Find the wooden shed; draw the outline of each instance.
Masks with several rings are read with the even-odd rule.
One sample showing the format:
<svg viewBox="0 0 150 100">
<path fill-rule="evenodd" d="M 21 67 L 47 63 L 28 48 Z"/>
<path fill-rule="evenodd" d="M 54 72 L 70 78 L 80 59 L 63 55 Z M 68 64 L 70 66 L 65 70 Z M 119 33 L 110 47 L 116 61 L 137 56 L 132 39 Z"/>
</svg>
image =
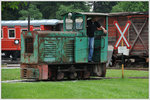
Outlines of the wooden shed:
<svg viewBox="0 0 150 100">
<path fill-rule="evenodd" d="M 148 59 L 149 53 L 149 33 L 148 29 L 149 25 L 148 20 L 149 20 L 149 16 L 148 12 L 123 12 L 119 13 L 109 13 L 109 17 L 108 20 L 109 24 L 108 29 L 108 41 L 109 45 L 113 45 L 114 46 L 116 42 L 119 37 L 119 33 L 114 24 L 114 21 L 118 21 L 119 27 L 120 25 L 121 30 L 124 30 L 126 24 L 128 20 L 131 21 L 131 26 L 130 26 L 128 31 L 127 31 L 126 35 L 125 35 L 131 45 L 131 49 L 129 51 L 129 57 L 141 57 L 147 59 Z M 118 54 L 118 50 L 115 50 L 114 53 L 114 55 L 116 55 Z"/>
</svg>

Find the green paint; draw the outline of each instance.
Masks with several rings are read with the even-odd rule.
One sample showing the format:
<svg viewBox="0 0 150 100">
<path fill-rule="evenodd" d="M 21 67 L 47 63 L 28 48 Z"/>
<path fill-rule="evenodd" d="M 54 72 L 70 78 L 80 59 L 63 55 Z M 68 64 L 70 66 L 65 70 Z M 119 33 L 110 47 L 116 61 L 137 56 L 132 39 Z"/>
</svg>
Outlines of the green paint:
<svg viewBox="0 0 150 100">
<path fill-rule="evenodd" d="M 75 40 L 75 62 L 78 63 L 88 62 L 88 38 L 86 37 L 76 37 Z"/>
<path fill-rule="evenodd" d="M 40 54 L 39 58 L 41 62 L 56 63 L 68 63 L 73 62 L 74 58 L 74 51 L 73 53 L 74 47 L 74 37 L 66 37 L 68 38 L 64 37 L 40 37 L 39 50 L 39 56 Z"/>
<path fill-rule="evenodd" d="M 38 63 L 38 34 L 34 33 L 34 35 L 32 36 L 31 32 L 28 32 L 25 36 L 25 32 L 24 31 L 21 35 L 21 62 L 23 63 L 34 64 Z M 33 53 L 29 53 L 31 54 L 25 52 L 25 38 L 27 38 L 28 37 L 33 37 L 33 47 L 34 49 L 33 48 Z"/>
<path fill-rule="evenodd" d="M 30 64 L 43 63 L 72 63 L 74 62 L 79 63 L 88 62 L 88 38 L 86 34 L 86 21 L 87 15 L 83 15 L 79 13 L 73 13 L 71 19 L 72 17 L 73 23 L 73 28 L 69 30 L 66 29 L 66 25 L 65 21 L 68 16 L 68 14 L 65 14 L 63 18 L 64 22 L 63 27 L 64 25 L 64 30 L 63 32 L 49 31 L 49 32 L 44 34 L 40 33 L 36 33 L 36 31 L 33 35 L 31 32 L 28 32 L 25 36 L 25 32 L 24 31 L 21 35 L 21 62 L 24 63 Z M 94 54 L 94 59 L 95 61 L 104 63 L 107 62 L 107 57 L 108 37 L 108 33 L 105 37 L 104 34 L 102 31 L 96 31 L 95 34 L 95 42 L 94 49 L 95 47 Z M 33 45 L 34 47 L 33 53 L 29 54 L 25 52 L 25 38 L 28 37 L 33 37 L 34 39 Z M 77 23 L 75 23 L 76 19 L 76 18 L 83 19 L 82 23 L 81 23 L 78 25 L 82 25 L 81 29 L 77 29 L 76 24 L 77 26 Z M 106 15 L 106 28 L 108 31 L 108 19 Z"/>
</svg>

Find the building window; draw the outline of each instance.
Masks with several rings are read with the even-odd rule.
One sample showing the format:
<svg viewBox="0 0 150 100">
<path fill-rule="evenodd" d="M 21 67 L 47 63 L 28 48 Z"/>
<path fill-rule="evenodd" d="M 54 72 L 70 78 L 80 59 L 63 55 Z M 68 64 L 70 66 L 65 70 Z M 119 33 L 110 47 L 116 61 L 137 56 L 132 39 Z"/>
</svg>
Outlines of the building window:
<svg viewBox="0 0 150 100">
<path fill-rule="evenodd" d="M 15 30 L 11 30 L 13 29 L 9 30 L 9 38 L 15 38 Z"/>
</svg>

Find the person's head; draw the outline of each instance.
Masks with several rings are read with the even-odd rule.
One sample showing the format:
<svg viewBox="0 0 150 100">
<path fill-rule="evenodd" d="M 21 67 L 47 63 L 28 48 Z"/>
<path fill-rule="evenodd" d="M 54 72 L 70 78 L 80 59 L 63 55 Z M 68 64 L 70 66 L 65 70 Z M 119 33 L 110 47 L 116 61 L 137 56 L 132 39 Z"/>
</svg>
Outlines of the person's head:
<svg viewBox="0 0 150 100">
<path fill-rule="evenodd" d="M 99 17 L 97 16 L 92 16 L 92 20 L 94 21 L 98 21 L 99 19 Z"/>
</svg>

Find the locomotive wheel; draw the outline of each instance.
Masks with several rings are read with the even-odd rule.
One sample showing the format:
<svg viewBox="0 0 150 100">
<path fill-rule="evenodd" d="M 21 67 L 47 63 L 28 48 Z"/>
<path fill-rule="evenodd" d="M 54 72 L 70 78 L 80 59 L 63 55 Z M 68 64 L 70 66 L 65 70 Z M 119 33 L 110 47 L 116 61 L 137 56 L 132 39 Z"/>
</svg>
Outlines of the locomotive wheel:
<svg viewBox="0 0 150 100">
<path fill-rule="evenodd" d="M 84 74 L 84 76 L 82 77 L 86 78 L 90 78 L 90 72 L 89 71 L 85 71 Z"/>
<path fill-rule="evenodd" d="M 57 76 L 57 80 L 61 80 L 64 79 L 64 73 L 60 72 L 58 72 Z"/>
<path fill-rule="evenodd" d="M 99 76 L 103 75 L 102 74 L 102 69 L 100 65 L 98 64 L 96 65 L 94 65 L 93 68 L 94 75 Z"/>
<path fill-rule="evenodd" d="M 106 75 L 106 63 L 104 64 L 102 64 L 102 73 L 101 77 L 105 77 Z"/>
<path fill-rule="evenodd" d="M 103 77 L 105 77 L 106 73 L 106 63 L 102 64 L 93 65 L 95 66 L 92 68 L 94 68 L 94 72 L 96 76 Z"/>
<path fill-rule="evenodd" d="M 78 72 L 77 76 L 78 74 L 77 78 L 78 76 L 78 79 L 83 79 L 83 73 L 84 75 L 83 71 L 79 71 L 81 72 Z"/>
<path fill-rule="evenodd" d="M 69 79 L 76 79 L 77 75 L 77 73 L 75 72 L 71 73 L 70 72 Z"/>
</svg>

